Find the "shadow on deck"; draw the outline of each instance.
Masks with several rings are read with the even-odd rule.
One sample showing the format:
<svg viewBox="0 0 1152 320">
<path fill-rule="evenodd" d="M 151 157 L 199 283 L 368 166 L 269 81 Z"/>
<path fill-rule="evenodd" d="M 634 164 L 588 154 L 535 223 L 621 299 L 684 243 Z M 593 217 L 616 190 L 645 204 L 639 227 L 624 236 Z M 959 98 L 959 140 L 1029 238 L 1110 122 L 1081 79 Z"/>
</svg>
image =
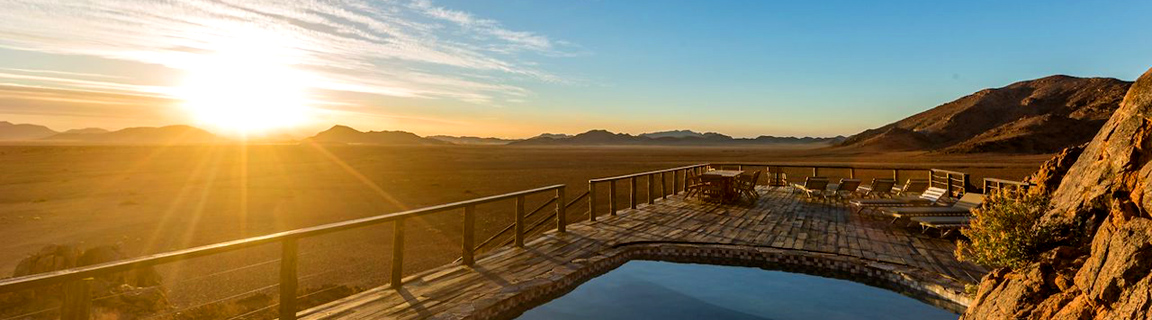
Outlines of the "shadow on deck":
<svg viewBox="0 0 1152 320">
<path fill-rule="evenodd" d="M 584 221 L 570 224 L 566 233 L 549 232 L 520 248 L 501 248 L 478 258 L 474 266 L 448 265 L 406 278 L 401 289 L 381 287 L 299 313 L 302 319 L 439 318 L 508 318 L 567 292 L 583 282 L 633 259 L 661 260 L 754 266 L 846 278 L 890 288 L 955 310 L 968 304 L 962 293 L 964 284 L 977 282 L 986 271 L 974 265 L 955 261 L 953 242 L 924 235 L 920 232 L 850 213 L 843 205 L 803 199 L 787 190 L 762 188 L 759 202 L 741 205 L 719 205 L 676 196 L 634 209 L 623 210 L 616 216 L 600 216 L 596 222 Z"/>
</svg>

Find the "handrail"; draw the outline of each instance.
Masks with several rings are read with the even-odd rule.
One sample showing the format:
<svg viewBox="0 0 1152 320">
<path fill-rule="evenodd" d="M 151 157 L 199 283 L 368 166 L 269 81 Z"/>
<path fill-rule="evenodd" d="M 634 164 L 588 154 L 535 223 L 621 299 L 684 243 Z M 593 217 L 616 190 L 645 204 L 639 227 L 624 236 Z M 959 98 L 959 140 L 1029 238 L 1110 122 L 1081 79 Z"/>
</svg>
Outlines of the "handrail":
<svg viewBox="0 0 1152 320">
<path fill-rule="evenodd" d="M 589 182 L 597 183 L 602 182 L 615 181 L 619 180 L 656 174 L 695 168 L 704 167 L 708 166 L 710 164 L 695 164 L 697 165 L 692 165 L 673 168 L 643 172 L 624 175 L 609 177 L 590 179 Z"/>
<path fill-rule="evenodd" d="M 1016 189 L 1026 189 L 1034 185 L 1030 182 L 1022 181 L 992 178 L 984 178 L 983 187 L 983 192 L 986 194 L 990 194 L 996 191 L 1005 189 L 1005 187 L 1010 186 Z"/>
<path fill-rule="evenodd" d="M 455 209 L 465 209 L 464 249 L 463 254 L 466 265 L 474 262 L 471 234 L 474 223 L 474 209 L 476 205 L 514 198 L 522 201 L 524 196 L 555 190 L 557 200 L 564 202 L 564 184 L 548 186 L 393 213 L 332 223 L 185 249 L 87 266 L 0 280 L 0 294 L 62 283 L 67 283 L 65 287 L 77 287 L 68 290 L 75 293 L 87 293 L 88 283 L 82 279 L 216 254 L 277 242 L 282 244 L 281 288 L 280 319 L 295 319 L 296 259 L 296 240 L 303 238 L 387 222 L 396 221 L 396 229 L 393 256 L 393 286 L 399 286 L 400 269 L 402 265 L 403 227 L 404 219 Z M 565 232 L 566 219 L 557 219 L 557 230 Z M 557 205 L 558 217 L 563 215 L 565 207 Z M 70 297 L 67 291 L 65 301 Z M 74 286 L 70 284 L 82 284 L 82 286 Z M 81 311 L 85 316 L 88 311 Z"/>
</svg>

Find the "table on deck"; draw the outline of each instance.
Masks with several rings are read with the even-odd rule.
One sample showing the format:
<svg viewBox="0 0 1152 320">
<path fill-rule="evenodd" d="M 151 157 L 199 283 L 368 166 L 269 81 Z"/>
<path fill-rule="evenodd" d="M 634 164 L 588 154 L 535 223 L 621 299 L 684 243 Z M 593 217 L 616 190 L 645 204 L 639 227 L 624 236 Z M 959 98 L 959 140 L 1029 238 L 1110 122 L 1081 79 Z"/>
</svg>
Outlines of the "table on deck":
<svg viewBox="0 0 1152 320">
<path fill-rule="evenodd" d="M 734 200 L 740 195 L 736 189 L 736 180 L 745 172 L 738 170 L 713 170 L 701 174 L 701 178 L 704 183 L 713 184 L 717 185 L 720 191 L 719 201 L 724 202 Z M 703 193 L 704 197 L 709 195 L 707 193 Z"/>
</svg>

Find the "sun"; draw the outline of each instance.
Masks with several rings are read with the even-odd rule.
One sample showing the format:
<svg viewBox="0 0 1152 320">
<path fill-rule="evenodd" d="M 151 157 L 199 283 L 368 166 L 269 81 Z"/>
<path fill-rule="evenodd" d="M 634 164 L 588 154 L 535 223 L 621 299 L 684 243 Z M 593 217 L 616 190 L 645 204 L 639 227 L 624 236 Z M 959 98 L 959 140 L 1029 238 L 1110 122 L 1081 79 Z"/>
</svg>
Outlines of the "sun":
<svg viewBox="0 0 1152 320">
<path fill-rule="evenodd" d="M 177 96 L 183 101 L 182 105 L 196 124 L 227 133 L 243 136 L 298 126 L 308 118 L 307 91 L 309 87 L 306 74 L 294 68 L 292 63 L 284 60 L 283 47 L 262 37 L 254 38 L 244 37 L 222 42 L 216 51 L 199 57 L 187 69 L 187 75 L 177 90 Z"/>
</svg>

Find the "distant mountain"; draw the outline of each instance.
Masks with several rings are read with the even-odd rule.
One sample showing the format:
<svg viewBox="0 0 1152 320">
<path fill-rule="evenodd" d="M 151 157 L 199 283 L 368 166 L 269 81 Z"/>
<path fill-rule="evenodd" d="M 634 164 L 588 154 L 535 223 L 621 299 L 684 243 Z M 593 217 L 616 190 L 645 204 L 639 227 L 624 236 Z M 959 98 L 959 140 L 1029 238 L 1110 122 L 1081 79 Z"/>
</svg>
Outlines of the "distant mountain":
<svg viewBox="0 0 1152 320">
<path fill-rule="evenodd" d="M 57 134 L 43 139 L 52 141 L 109 144 L 200 144 L 225 142 L 226 140 L 202 129 L 184 125 L 175 125 L 160 127 L 137 127 L 101 133 L 96 130 L 86 129 Z"/>
<path fill-rule="evenodd" d="M 1082 78 L 1058 75 L 1033 80 L 1017 82 L 1002 88 L 985 89 L 885 126 L 864 131 L 845 140 L 840 146 L 884 150 L 925 150 L 952 153 L 1004 152 L 1013 153 L 1048 153 L 1090 141 L 1117 108 L 1132 83 L 1112 78 Z"/>
<path fill-rule="evenodd" d="M 451 143 L 429 138 L 424 138 L 408 132 L 400 131 L 378 131 L 362 132 L 346 126 L 336 125 L 329 129 L 307 139 L 309 141 L 328 144 L 360 144 L 383 145 L 443 145 Z"/>
<path fill-rule="evenodd" d="M 504 139 L 491 137 L 481 138 L 483 137 L 463 136 L 456 136 L 436 135 L 425 137 L 428 138 L 433 139 L 455 144 L 466 145 L 505 145 L 513 142 L 522 141 L 521 139 Z"/>
<path fill-rule="evenodd" d="M 754 139 L 736 138 L 717 133 L 698 133 L 687 130 L 668 131 L 635 136 L 623 133 L 615 133 L 605 130 L 593 130 L 565 138 L 537 137 L 512 143 L 514 145 L 643 145 L 696 146 L 723 145 L 777 145 L 781 144 L 823 146 L 838 143 L 845 137 L 821 138 L 810 138 L 782 137 L 762 136 Z"/>
<path fill-rule="evenodd" d="M 10 141 L 29 140 L 35 140 L 51 136 L 59 133 L 44 126 L 31 124 L 15 124 L 5 121 L 0 121 L 0 140 Z"/>
<path fill-rule="evenodd" d="M 65 134 L 98 134 L 109 133 L 110 131 L 104 129 L 98 128 L 84 128 L 82 129 L 74 129 L 63 132 Z"/>
<path fill-rule="evenodd" d="M 572 135 L 564 134 L 560 134 L 544 133 L 534 137 L 537 138 L 546 138 L 559 139 L 568 138 L 572 137 Z"/>
</svg>

